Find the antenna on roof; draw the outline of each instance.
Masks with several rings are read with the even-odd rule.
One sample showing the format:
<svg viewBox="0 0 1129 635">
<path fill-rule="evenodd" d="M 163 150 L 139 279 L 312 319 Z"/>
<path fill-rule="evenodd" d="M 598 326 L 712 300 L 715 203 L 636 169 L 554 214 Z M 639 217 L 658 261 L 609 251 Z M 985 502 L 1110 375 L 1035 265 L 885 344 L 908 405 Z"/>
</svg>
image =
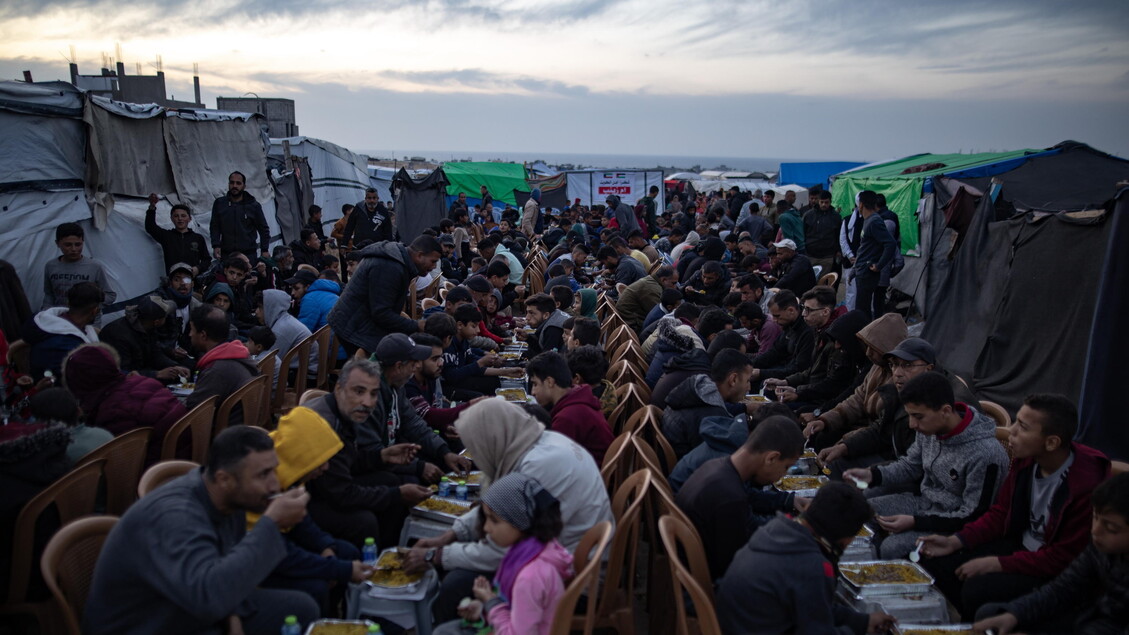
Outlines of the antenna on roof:
<svg viewBox="0 0 1129 635">
<path fill-rule="evenodd" d="M 193 64 L 193 74 L 194 76 L 199 75 L 199 64 L 195 62 Z"/>
<path fill-rule="evenodd" d="M 143 73 L 142 65 L 140 62 L 136 62 L 135 65 L 135 71 L 137 75 L 142 75 Z"/>
<path fill-rule="evenodd" d="M 123 57 L 122 48 L 120 43 L 115 43 L 115 55 L 116 61 L 123 61 Z"/>
</svg>

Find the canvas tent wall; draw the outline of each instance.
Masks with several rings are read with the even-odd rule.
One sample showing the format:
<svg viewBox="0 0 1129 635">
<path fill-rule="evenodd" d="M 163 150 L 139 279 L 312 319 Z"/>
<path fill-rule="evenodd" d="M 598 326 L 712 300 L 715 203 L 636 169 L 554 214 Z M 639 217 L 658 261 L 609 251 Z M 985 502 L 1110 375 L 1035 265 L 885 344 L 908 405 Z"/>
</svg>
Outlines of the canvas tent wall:
<svg viewBox="0 0 1129 635">
<path fill-rule="evenodd" d="M 830 178 L 834 176 L 865 164 L 859 162 L 840 161 L 836 162 L 789 162 L 780 164 L 779 182 L 798 185 L 808 188 L 818 185 L 822 186 L 825 190 L 830 190 Z"/>
<path fill-rule="evenodd" d="M 524 190 L 513 190 L 517 208 L 523 208 L 531 193 L 534 188 L 540 188 L 542 192 L 540 204 L 543 208 L 554 208 L 559 210 L 571 205 L 572 200 L 568 198 L 567 187 L 567 177 L 563 173 L 554 176 L 539 178 L 531 178 L 527 180 Z"/>
<path fill-rule="evenodd" d="M 377 194 L 380 200 L 387 203 L 392 200 L 392 180 L 396 172 L 393 168 L 369 165 L 368 167 L 369 181 L 369 186 L 377 190 Z"/>
<path fill-rule="evenodd" d="M 367 158 L 328 141 L 309 137 L 271 138 L 271 156 L 282 158 L 284 154 L 284 144 L 288 143 L 291 155 L 305 157 L 309 165 L 310 179 L 313 189 L 313 203 L 323 208 L 323 223 L 328 224 L 342 217 L 341 209 L 344 204 L 352 205 L 364 199 L 365 191 L 370 185 L 367 163 Z"/>
<path fill-rule="evenodd" d="M 63 222 L 79 222 L 86 230 L 86 253 L 103 262 L 119 301 L 125 301 L 157 288 L 163 267 L 159 248 L 142 229 L 149 191 L 167 199 L 158 204 L 158 223 L 169 228 L 168 210 L 172 202 L 185 202 L 195 211 L 194 228 L 206 236 L 211 203 L 226 190 L 228 173 L 237 169 L 247 174 L 249 189 L 261 202 L 273 235 L 278 235 L 272 189 L 266 175 L 266 152 L 259 115 L 210 111 L 170 111 L 150 105 L 129 105 L 88 97 L 67 83 L 0 82 L 0 227 L 0 254 L 13 265 L 23 282 L 33 308 L 39 308 L 43 294 L 43 265 L 58 253 L 54 243 L 54 229 Z"/>
<path fill-rule="evenodd" d="M 453 162 L 443 164 L 442 170 L 448 183 L 446 187 L 447 205 L 451 204 L 460 192 L 465 192 L 470 206 L 481 202 L 480 186 L 485 185 L 494 200 L 506 204 L 517 206 L 514 190 L 526 190 L 526 170 L 523 164 L 494 162 Z M 494 203 L 495 208 L 499 207 L 498 203 Z"/>
<path fill-rule="evenodd" d="M 651 186 L 658 187 L 657 209 L 661 211 L 665 208 L 663 171 L 627 170 L 588 170 L 567 172 L 567 190 L 569 199 L 579 198 L 583 206 L 604 205 L 608 194 L 617 194 L 625 204 L 633 205 L 641 198 L 646 196 Z"/>
<path fill-rule="evenodd" d="M 415 179 L 402 167 L 393 178 L 393 187 L 395 194 L 395 221 L 397 230 L 402 240 L 409 243 L 425 229 L 438 224 L 447 215 L 447 199 L 446 194 L 449 184 L 443 169 L 438 169 L 419 179 Z"/>
</svg>

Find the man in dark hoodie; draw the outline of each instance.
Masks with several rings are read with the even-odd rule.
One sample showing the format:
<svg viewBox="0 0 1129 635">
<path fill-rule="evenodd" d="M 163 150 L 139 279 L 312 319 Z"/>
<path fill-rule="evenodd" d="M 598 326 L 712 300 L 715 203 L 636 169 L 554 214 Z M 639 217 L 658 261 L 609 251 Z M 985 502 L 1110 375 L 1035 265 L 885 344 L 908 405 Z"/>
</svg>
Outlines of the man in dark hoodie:
<svg viewBox="0 0 1129 635">
<path fill-rule="evenodd" d="M 321 240 L 317 234 L 311 229 L 302 229 L 300 233 L 300 238 L 291 242 L 289 245 L 294 261 L 296 267 L 303 264 L 318 268 L 319 261 L 322 254 L 321 247 L 322 247 Z"/>
<path fill-rule="evenodd" d="M 710 460 L 732 454 L 745 443 L 751 433 L 760 423 L 771 417 L 782 416 L 799 426 L 795 415 L 787 405 L 777 402 L 765 404 L 746 417 L 708 417 L 701 422 L 700 430 L 703 441 L 696 447 L 677 462 L 668 479 L 673 492 L 677 494 L 685 482 L 697 469 Z"/>
<path fill-rule="evenodd" d="M 163 229 L 156 223 L 156 205 L 159 199 L 155 193 L 151 193 L 148 198 L 149 204 L 145 218 L 145 230 L 162 248 L 166 270 L 176 263 L 183 262 L 193 267 L 195 276 L 203 272 L 212 259 L 204 237 L 189 228 L 192 216 L 189 206 L 182 204 L 173 205 L 170 212 L 170 218 L 173 224 L 173 229 Z"/>
<path fill-rule="evenodd" d="M 340 298 L 328 315 L 328 322 L 350 356 L 359 348 L 371 353 L 383 337 L 390 333 L 411 334 L 423 330 L 423 320 L 413 320 L 401 315 L 408 297 L 409 285 L 413 279 L 434 269 L 443 251 L 436 238 L 422 234 L 408 246 L 389 241 L 374 244 L 361 250 L 362 261 L 355 271 Z"/>
<path fill-rule="evenodd" d="M 213 305 L 204 305 L 193 309 L 189 321 L 190 337 L 194 349 L 202 354 L 197 364 L 198 375 L 195 388 L 185 401 L 189 411 L 208 397 L 216 396 L 218 404 L 260 373 L 243 342 L 237 341 L 228 342 L 229 324 L 226 314 L 219 308 Z M 237 407 L 231 414 L 229 426 L 243 424 L 242 409 Z"/>
<path fill-rule="evenodd" d="M 123 372 L 133 372 L 165 382 L 176 381 L 190 371 L 165 355 L 158 342 L 156 333 L 176 307 L 172 302 L 156 296 L 143 296 L 136 305 L 127 306 L 123 317 L 108 324 L 99 334 L 100 340 L 114 348 L 120 357 L 120 365 Z"/>
<path fill-rule="evenodd" d="M 618 224 L 619 230 L 625 236 L 629 234 L 633 231 L 641 229 L 633 209 L 621 200 L 620 196 L 611 194 L 606 197 L 607 208 Z"/>
<path fill-rule="evenodd" d="M 838 584 L 837 561 L 842 552 L 873 513 L 860 491 L 844 483 L 831 483 L 821 488 L 799 519 L 779 515 L 755 533 L 746 545 L 738 551 L 719 585 L 716 604 L 718 617 L 723 633 L 736 633 L 885 633 L 893 623 L 893 617 L 881 611 L 863 614 L 835 602 L 835 591 Z"/>
<path fill-rule="evenodd" d="M 754 369 L 751 380 L 762 380 L 770 378 L 782 378 L 810 367 L 815 345 L 815 336 L 810 326 L 803 320 L 799 301 L 794 293 L 785 289 L 775 294 L 769 304 L 769 309 L 773 319 L 782 329 L 782 334 L 768 351 L 752 358 Z"/>
<path fill-rule="evenodd" d="M 676 496 L 675 502 L 687 515 L 702 538 L 712 580 L 720 579 L 734 556 L 765 521 L 765 517 L 778 511 L 791 512 L 793 507 L 806 508 L 807 500 L 782 492 L 766 492 L 762 489 L 784 476 L 803 451 L 804 439 L 796 422 L 786 417 L 776 416 L 762 421 L 732 455 L 720 457 L 706 462 L 690 476 Z"/>
<path fill-rule="evenodd" d="M 532 393 L 538 404 L 550 411 L 552 418 L 551 429 L 572 439 L 587 450 L 594 458 L 597 466 L 602 465 L 605 452 L 613 440 L 613 434 L 601 411 L 600 402 L 587 384 L 573 385 L 571 372 L 565 358 L 556 352 L 545 352 L 530 360 L 526 369 L 532 388 Z"/>
<path fill-rule="evenodd" d="M 211 241 L 215 258 L 225 257 L 235 252 L 244 253 L 253 263 L 257 255 L 263 258 L 269 258 L 270 231 L 260 204 L 251 194 L 245 191 L 246 184 L 244 175 L 237 171 L 230 174 L 227 194 L 216 199 L 213 204 L 210 225 Z M 258 252 L 256 252 L 256 233 L 258 238 Z"/>
<path fill-rule="evenodd" d="M 742 401 L 748 387 L 751 365 L 747 357 L 737 350 L 722 350 L 713 361 L 709 375 L 698 375 L 671 391 L 667 398 L 667 406 L 663 414 L 662 431 L 670 442 L 679 459 L 701 443 L 700 425 L 703 418 L 710 416 L 737 416 L 746 414 L 749 406 Z"/>
</svg>

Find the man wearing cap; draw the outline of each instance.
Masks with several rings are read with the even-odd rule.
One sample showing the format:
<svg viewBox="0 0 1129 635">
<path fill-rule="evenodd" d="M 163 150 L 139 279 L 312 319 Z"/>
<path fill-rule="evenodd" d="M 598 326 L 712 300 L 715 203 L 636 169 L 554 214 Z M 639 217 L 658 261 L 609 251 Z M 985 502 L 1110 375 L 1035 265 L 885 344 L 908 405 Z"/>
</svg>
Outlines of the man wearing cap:
<svg viewBox="0 0 1129 635">
<path fill-rule="evenodd" d="M 163 325 L 158 327 L 156 333 L 159 344 L 166 355 L 175 360 L 181 365 L 191 368 L 195 359 L 190 355 L 198 355 L 200 351 L 192 351 L 189 334 L 189 318 L 191 310 L 203 304 L 193 294 L 193 279 L 191 265 L 181 262 L 170 266 L 165 284 L 153 294 L 174 304 L 173 312 L 167 317 Z"/>
<path fill-rule="evenodd" d="M 374 351 L 380 340 L 390 333 L 410 334 L 423 330 L 422 320 L 414 320 L 401 315 L 405 308 L 412 279 L 431 271 L 442 256 L 442 248 L 437 239 L 428 235 L 420 235 L 408 246 L 389 241 L 376 243 L 360 250 L 361 263 L 352 275 L 341 297 L 329 314 L 328 322 L 341 341 L 347 353 L 352 354 L 359 348 L 369 352 Z"/>
<path fill-rule="evenodd" d="M 154 192 L 148 196 L 149 206 L 146 211 L 145 222 L 146 232 L 161 246 L 166 269 L 179 262 L 183 262 L 193 267 L 195 275 L 206 268 L 211 258 L 205 237 L 189 228 L 192 216 L 189 206 L 182 204 L 173 205 L 170 212 L 170 218 L 173 224 L 173 229 L 163 229 L 156 224 L 156 205 L 159 198 Z"/>
<path fill-rule="evenodd" d="M 471 466 L 470 461 L 452 452 L 440 436 L 434 433 L 417 412 L 405 394 L 404 387 L 416 373 L 424 360 L 431 356 L 431 347 L 414 343 L 406 334 L 395 333 L 384 337 L 375 349 L 374 360 L 379 363 L 381 372 L 379 392 L 365 425 L 358 426 L 357 439 L 359 447 L 367 449 L 384 448 L 403 442 L 421 445 L 420 455 L 427 461 L 411 465 L 410 469 L 414 476 L 426 482 L 437 482 L 446 470 L 468 471 Z"/>
<path fill-rule="evenodd" d="M 791 290 L 799 297 L 816 285 L 816 277 L 810 261 L 805 255 L 798 253 L 797 243 L 790 239 L 786 238 L 772 245 L 776 248 L 776 265 L 773 270 L 772 278 L 770 278 L 771 285 L 777 288 Z"/>
<path fill-rule="evenodd" d="M 157 332 L 175 310 L 175 305 L 170 301 L 153 295 L 141 297 L 136 305 L 127 306 L 124 316 L 108 324 L 99 334 L 99 340 L 114 348 L 119 355 L 121 370 L 126 373 L 133 372 L 165 382 L 175 381 L 189 373 L 189 369 L 178 364 L 163 352 L 158 342 Z"/>
<path fill-rule="evenodd" d="M 258 255 L 264 258 L 269 257 L 270 230 L 260 204 L 250 193 L 245 191 L 245 176 L 237 171 L 229 174 L 228 193 L 214 201 L 210 223 L 211 240 L 214 256 L 218 258 L 225 257 L 236 252 L 244 253 L 253 263 L 256 257 L 256 233 L 258 238 Z"/>
</svg>

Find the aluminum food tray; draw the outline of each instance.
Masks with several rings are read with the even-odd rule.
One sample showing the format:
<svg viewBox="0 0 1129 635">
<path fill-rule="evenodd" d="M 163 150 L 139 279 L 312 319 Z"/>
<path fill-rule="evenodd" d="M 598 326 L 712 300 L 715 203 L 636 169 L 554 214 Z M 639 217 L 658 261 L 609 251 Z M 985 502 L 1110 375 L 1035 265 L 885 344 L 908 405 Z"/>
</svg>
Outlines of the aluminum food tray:
<svg viewBox="0 0 1129 635">
<path fill-rule="evenodd" d="M 375 625 L 375 623 L 368 620 L 349 620 L 327 619 L 319 619 L 309 624 L 309 625 L 305 631 L 305 635 L 316 635 L 315 628 L 319 625 L 326 625 L 343 624 L 363 626 L 366 633 L 369 626 Z"/>
<path fill-rule="evenodd" d="M 935 579 L 921 566 L 908 560 L 871 560 L 869 561 L 857 561 L 840 566 L 840 573 L 847 586 L 857 596 L 863 598 L 871 598 L 881 596 L 905 594 L 924 594 L 931 588 Z M 859 585 L 851 581 L 845 573 L 845 569 L 856 568 L 866 565 L 879 565 L 882 564 L 894 564 L 911 567 L 928 581 L 920 583 L 867 584 Z"/>
<path fill-rule="evenodd" d="M 895 617 L 898 621 L 924 625 L 929 624 L 939 625 L 948 621 L 949 617 L 948 603 L 943 594 L 935 588 L 923 594 L 905 594 L 864 598 L 859 598 L 853 594 L 841 580 L 837 592 L 839 599 L 845 604 L 862 613 L 870 613 L 881 610 Z"/>
<path fill-rule="evenodd" d="M 495 395 L 502 398 L 511 403 L 526 403 L 528 400 L 528 393 L 522 388 L 500 388 L 495 390 Z M 503 391 L 517 391 L 520 390 L 522 394 L 522 399 L 512 399 L 504 395 Z"/>
<path fill-rule="evenodd" d="M 421 574 L 420 579 L 404 585 L 396 586 L 382 584 L 375 582 L 370 579 L 366 579 L 364 583 L 366 587 L 405 592 L 405 593 L 413 591 L 422 583 L 426 576 Z M 400 547 L 391 547 L 380 552 L 378 559 L 387 553 L 399 551 Z"/>
<path fill-rule="evenodd" d="M 452 493 L 460 478 L 455 472 L 450 472 L 443 475 L 449 479 L 450 483 L 451 481 Z M 477 490 L 481 488 L 481 481 L 472 483 L 469 480 L 466 485 L 469 491 Z M 479 475 L 483 474 L 480 470 L 473 470 L 467 474 L 469 475 Z"/>
<path fill-rule="evenodd" d="M 911 635 L 916 631 L 928 631 L 933 632 L 938 631 L 955 634 L 962 633 L 975 633 L 971 624 L 896 624 L 893 631 L 897 635 Z"/>
<path fill-rule="evenodd" d="M 455 515 L 425 508 L 415 506 L 410 509 L 411 515 L 448 524 L 453 524 L 460 517 Z M 463 506 L 469 509 L 472 505 L 472 503 L 451 498 L 441 498 L 435 497 L 437 499 Z"/>
<path fill-rule="evenodd" d="M 808 498 L 814 497 L 818 490 L 817 488 L 794 490 L 784 490 L 778 484 L 782 481 L 778 481 L 772 486 L 779 491 L 792 493 L 799 497 Z M 817 478 L 823 486 L 831 480 L 829 478 L 823 475 L 817 475 L 813 477 L 803 477 L 806 478 Z M 781 480 L 789 478 L 788 476 L 784 476 Z"/>
</svg>

